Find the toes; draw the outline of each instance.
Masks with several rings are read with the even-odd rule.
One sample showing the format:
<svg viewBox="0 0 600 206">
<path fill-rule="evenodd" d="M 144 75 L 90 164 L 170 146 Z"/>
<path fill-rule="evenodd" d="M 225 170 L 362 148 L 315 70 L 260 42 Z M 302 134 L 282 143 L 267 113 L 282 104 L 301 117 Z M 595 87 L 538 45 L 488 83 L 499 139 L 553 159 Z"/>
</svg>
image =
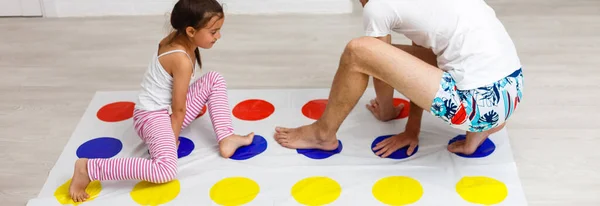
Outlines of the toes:
<svg viewBox="0 0 600 206">
<path fill-rule="evenodd" d="M 406 106 L 403 104 L 398 104 L 400 105 L 396 106 L 396 109 L 400 110 L 404 108 Z"/>
<path fill-rule="evenodd" d="M 370 99 L 370 105 L 374 106 L 377 102 L 376 99 L 372 99 L 371 101 Z"/>
<path fill-rule="evenodd" d="M 285 144 L 289 141 L 288 140 L 284 138 L 279 138 L 275 137 L 277 138 L 275 139 L 277 143 L 278 143 L 283 146 Z"/>
<path fill-rule="evenodd" d="M 448 144 L 448 149 L 450 152 L 457 153 L 463 153 L 464 151 L 464 141 L 457 141 L 453 143 L 449 145 Z"/>
<path fill-rule="evenodd" d="M 291 130 L 288 128 L 280 127 L 276 127 L 276 131 L 278 132 L 285 133 L 289 132 Z"/>
<path fill-rule="evenodd" d="M 79 201 L 82 202 L 86 201 L 88 197 L 87 193 L 83 192 L 81 192 L 79 196 Z"/>
<path fill-rule="evenodd" d="M 274 136 L 276 140 L 285 139 L 287 138 L 287 135 L 284 133 L 276 133 Z"/>
<path fill-rule="evenodd" d="M 367 105 L 367 109 L 377 118 L 378 118 L 377 112 L 375 110 L 372 106 Z"/>
</svg>

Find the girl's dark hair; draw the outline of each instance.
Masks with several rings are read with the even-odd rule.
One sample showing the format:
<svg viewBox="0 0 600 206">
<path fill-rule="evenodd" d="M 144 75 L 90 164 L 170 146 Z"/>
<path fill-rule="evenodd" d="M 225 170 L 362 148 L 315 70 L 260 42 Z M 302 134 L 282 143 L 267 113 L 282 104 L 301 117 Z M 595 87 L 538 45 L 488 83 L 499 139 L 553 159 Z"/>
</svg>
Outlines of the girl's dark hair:
<svg viewBox="0 0 600 206">
<path fill-rule="evenodd" d="M 208 22 L 214 17 L 216 16 L 222 19 L 224 15 L 222 6 L 215 0 L 179 0 L 174 6 L 171 15 L 170 21 L 171 25 L 176 31 L 176 36 L 181 35 L 185 35 L 187 27 L 192 27 L 198 29 L 205 27 Z M 197 47 L 195 50 L 195 55 L 197 62 L 200 67 L 202 66 L 199 51 Z"/>
</svg>

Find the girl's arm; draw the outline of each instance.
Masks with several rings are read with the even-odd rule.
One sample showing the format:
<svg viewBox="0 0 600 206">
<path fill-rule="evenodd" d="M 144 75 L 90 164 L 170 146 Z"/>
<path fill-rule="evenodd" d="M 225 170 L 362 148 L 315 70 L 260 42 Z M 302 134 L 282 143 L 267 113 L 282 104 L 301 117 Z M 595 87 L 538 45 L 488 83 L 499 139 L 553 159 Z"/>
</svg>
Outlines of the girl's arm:
<svg viewBox="0 0 600 206">
<path fill-rule="evenodd" d="M 186 101 L 188 90 L 189 84 L 193 70 L 192 64 L 189 59 L 185 54 L 181 53 L 174 53 L 169 55 L 162 57 L 161 62 L 164 68 L 172 72 L 173 80 L 172 102 L 171 109 L 172 107 L 171 122 L 172 128 L 174 133 L 174 137 L 177 143 L 181 130 L 186 112 Z M 166 61 L 163 64 L 162 60 Z"/>
</svg>

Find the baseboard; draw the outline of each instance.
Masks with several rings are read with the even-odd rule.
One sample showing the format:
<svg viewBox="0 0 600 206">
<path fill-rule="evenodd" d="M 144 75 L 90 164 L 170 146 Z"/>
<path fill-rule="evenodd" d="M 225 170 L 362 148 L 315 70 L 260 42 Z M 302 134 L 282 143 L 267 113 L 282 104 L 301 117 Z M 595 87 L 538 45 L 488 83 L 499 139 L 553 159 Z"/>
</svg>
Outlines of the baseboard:
<svg viewBox="0 0 600 206">
<path fill-rule="evenodd" d="M 126 16 L 149 15 L 164 15 L 169 13 L 176 1 L 174 0 L 43 0 L 44 12 L 44 17 L 77 17 L 100 16 Z M 354 10 L 352 0 L 220 0 L 227 14 L 312 14 L 339 14 L 350 13 Z"/>
</svg>

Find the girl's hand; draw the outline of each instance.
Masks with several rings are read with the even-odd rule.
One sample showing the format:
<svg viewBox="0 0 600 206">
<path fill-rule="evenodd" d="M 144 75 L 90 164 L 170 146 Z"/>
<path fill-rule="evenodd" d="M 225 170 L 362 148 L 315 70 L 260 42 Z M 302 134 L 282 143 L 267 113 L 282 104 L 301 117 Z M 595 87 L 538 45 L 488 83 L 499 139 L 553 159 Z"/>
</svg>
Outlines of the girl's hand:
<svg viewBox="0 0 600 206">
<path fill-rule="evenodd" d="M 187 55 L 181 52 L 177 52 L 162 56 L 159 60 L 164 69 L 171 74 L 173 78 L 172 93 L 172 102 L 171 107 L 172 111 L 171 118 L 171 124 L 177 147 L 179 144 L 179 137 L 186 113 L 186 105 L 188 89 L 192 74 L 195 67 L 193 65 Z"/>
<path fill-rule="evenodd" d="M 376 152 L 376 155 L 380 156 L 384 159 L 399 149 L 404 147 L 408 145 L 409 147 L 407 151 L 407 155 L 411 155 L 418 144 L 419 140 L 418 141 L 418 136 L 416 133 L 408 132 L 403 132 L 399 134 L 392 136 L 380 142 L 373 148 Z"/>
</svg>

